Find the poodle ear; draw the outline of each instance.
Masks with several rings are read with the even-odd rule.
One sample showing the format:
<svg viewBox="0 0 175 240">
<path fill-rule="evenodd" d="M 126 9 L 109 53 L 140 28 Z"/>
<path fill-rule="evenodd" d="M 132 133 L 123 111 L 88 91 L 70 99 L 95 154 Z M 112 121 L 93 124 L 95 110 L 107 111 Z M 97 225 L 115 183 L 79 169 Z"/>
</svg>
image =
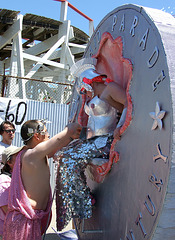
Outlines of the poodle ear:
<svg viewBox="0 0 175 240">
<path fill-rule="evenodd" d="M 123 46 L 122 37 L 120 36 L 118 37 L 114 40 L 118 47 L 120 51 L 122 57 Z"/>
<path fill-rule="evenodd" d="M 131 61 L 125 58 L 123 62 L 123 83 L 127 83 L 131 80 L 132 76 L 132 65 Z"/>
<path fill-rule="evenodd" d="M 109 32 L 104 32 L 102 36 L 97 54 L 92 57 L 97 58 L 97 62 L 96 69 L 99 73 L 104 73 L 108 76 L 107 77 L 111 79 L 125 89 L 127 88 L 128 83 L 132 77 L 132 64 L 130 60 L 124 57 L 123 56 L 123 41 L 121 36 L 120 36 L 115 39 L 114 40 L 112 36 Z"/>
</svg>

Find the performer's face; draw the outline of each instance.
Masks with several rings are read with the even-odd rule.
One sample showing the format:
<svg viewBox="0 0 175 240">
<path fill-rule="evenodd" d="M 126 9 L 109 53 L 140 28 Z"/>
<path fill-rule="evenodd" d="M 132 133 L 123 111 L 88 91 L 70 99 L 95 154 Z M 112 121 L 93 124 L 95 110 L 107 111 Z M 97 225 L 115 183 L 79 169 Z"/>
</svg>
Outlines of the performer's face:
<svg viewBox="0 0 175 240">
<path fill-rule="evenodd" d="M 92 98 L 92 92 L 88 91 L 86 93 L 87 97 Z"/>
<path fill-rule="evenodd" d="M 80 92 L 82 93 L 80 94 L 85 94 L 88 98 L 92 98 L 93 96 L 93 95 L 92 91 L 88 91 L 84 88 L 82 88 Z"/>
</svg>

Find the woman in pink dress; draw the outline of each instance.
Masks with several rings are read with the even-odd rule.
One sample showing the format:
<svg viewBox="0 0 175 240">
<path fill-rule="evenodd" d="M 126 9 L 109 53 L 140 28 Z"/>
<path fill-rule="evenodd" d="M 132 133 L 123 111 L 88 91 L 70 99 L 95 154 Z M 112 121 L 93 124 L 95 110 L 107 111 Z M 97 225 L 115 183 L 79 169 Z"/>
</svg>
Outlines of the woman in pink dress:
<svg viewBox="0 0 175 240">
<path fill-rule="evenodd" d="M 4 221 L 8 207 L 8 199 L 9 189 L 11 181 L 11 176 L 15 162 L 18 152 L 22 149 L 15 146 L 10 146 L 3 151 L 2 156 L 2 162 L 4 166 L 3 167 L 1 170 L 0 179 L 0 239 L 2 239 L 3 231 L 3 227 Z"/>
</svg>

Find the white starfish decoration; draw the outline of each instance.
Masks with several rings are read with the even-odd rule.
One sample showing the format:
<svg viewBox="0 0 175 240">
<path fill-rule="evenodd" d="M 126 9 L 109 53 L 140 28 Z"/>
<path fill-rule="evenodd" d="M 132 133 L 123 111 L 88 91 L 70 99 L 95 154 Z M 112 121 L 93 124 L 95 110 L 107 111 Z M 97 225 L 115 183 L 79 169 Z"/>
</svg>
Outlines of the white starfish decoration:
<svg viewBox="0 0 175 240">
<path fill-rule="evenodd" d="M 162 110 L 160 112 L 160 107 L 158 102 L 156 102 L 156 105 L 155 112 L 150 112 L 149 115 L 152 116 L 150 117 L 154 119 L 153 123 L 152 128 L 151 130 L 155 130 L 157 127 L 158 126 L 161 131 L 162 127 L 162 120 L 165 115 L 166 112 Z"/>
</svg>

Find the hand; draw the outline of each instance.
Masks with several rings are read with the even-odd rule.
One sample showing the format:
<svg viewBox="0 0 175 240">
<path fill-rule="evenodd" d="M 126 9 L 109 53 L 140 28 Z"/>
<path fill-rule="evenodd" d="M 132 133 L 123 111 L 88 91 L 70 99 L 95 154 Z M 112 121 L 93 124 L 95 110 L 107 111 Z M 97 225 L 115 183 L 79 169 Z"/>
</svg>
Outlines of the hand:
<svg viewBox="0 0 175 240">
<path fill-rule="evenodd" d="M 80 136 L 81 131 L 82 129 L 81 125 L 80 125 L 77 123 L 71 123 L 66 126 L 68 129 L 68 133 L 70 137 L 70 138 L 74 139 L 78 139 Z"/>
<path fill-rule="evenodd" d="M 120 128 L 122 127 L 119 127 L 115 129 L 114 132 L 113 137 L 118 140 L 120 140 L 121 137 L 120 132 Z"/>
</svg>

